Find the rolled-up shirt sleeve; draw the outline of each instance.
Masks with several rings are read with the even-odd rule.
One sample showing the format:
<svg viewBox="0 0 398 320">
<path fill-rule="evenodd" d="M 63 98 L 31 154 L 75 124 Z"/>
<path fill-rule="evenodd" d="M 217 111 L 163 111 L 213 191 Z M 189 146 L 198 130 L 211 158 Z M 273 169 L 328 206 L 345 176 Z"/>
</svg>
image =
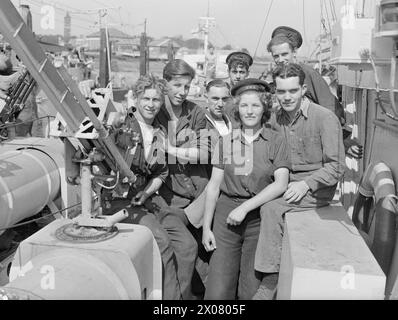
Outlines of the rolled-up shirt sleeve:
<svg viewBox="0 0 398 320">
<path fill-rule="evenodd" d="M 198 149 L 198 157 L 197 161 L 201 164 L 208 164 L 210 160 L 211 156 L 211 141 L 209 138 L 209 132 L 207 128 L 207 120 L 205 114 L 202 110 L 198 109 L 191 112 L 191 113 L 188 117 L 193 119 L 185 121 L 191 121 L 190 125 L 178 132 L 178 137 L 179 143 L 177 143 L 177 147 L 183 149 Z"/>
<path fill-rule="evenodd" d="M 274 167 L 274 171 L 275 171 L 281 168 L 286 168 L 290 171 L 292 166 L 291 164 L 290 153 L 288 145 L 286 140 L 282 135 L 278 134 L 275 137 L 271 146 L 270 155 L 270 159 L 272 162 Z"/>
<path fill-rule="evenodd" d="M 315 171 L 308 177 L 305 180 L 305 181 L 313 193 L 323 187 L 333 186 L 337 184 L 344 174 L 345 168 L 345 152 L 343 143 L 342 130 L 339 121 L 335 115 L 329 112 L 327 115 L 318 120 L 322 122 L 321 129 L 321 139 L 322 147 L 323 167 Z"/>
</svg>

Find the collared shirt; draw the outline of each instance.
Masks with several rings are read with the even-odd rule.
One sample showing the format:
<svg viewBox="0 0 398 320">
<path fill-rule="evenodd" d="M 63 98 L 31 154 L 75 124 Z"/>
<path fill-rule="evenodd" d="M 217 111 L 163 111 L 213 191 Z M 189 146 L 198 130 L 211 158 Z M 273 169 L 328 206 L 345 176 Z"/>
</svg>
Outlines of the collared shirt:
<svg viewBox="0 0 398 320">
<path fill-rule="evenodd" d="M 200 164 L 200 160 L 210 161 L 207 159 L 198 159 L 197 164 L 187 163 L 178 163 L 178 159 L 169 155 L 168 156 L 169 177 L 159 191 L 160 195 L 170 204 L 172 204 L 174 195 L 191 200 L 197 198 L 204 189 L 208 181 L 208 175 L 206 169 L 205 164 Z M 182 112 L 176 125 L 176 135 L 171 141 L 175 140 L 175 146 L 181 148 L 205 148 L 209 151 L 208 139 L 201 138 L 201 135 L 206 128 L 207 122 L 203 109 L 191 101 L 185 100 L 182 105 Z M 169 137 L 174 133 L 170 131 L 169 124 L 171 118 L 164 104 L 156 118 L 160 124 L 167 129 Z"/>
<path fill-rule="evenodd" d="M 137 177 L 137 181 L 135 185 L 137 189 L 144 188 L 151 179 L 158 178 L 165 182 L 168 175 L 168 169 L 164 152 L 165 148 L 165 136 L 164 129 L 156 120 L 153 124 L 153 142 L 147 158 L 145 154 L 143 132 L 138 121 L 135 117 L 133 113 L 129 113 L 123 126 L 128 129 L 128 133 L 120 131 L 116 133 L 115 140 L 119 149 L 132 170 Z M 132 137 L 134 137 L 134 142 L 132 141 Z"/>
<path fill-rule="evenodd" d="M 290 177 L 291 182 L 304 180 L 310 188 L 314 197 L 331 200 L 333 198 L 337 184 L 343 175 L 345 168 L 345 154 L 341 126 L 336 116 L 330 111 L 322 107 L 311 102 L 306 98 L 304 98 L 300 109 L 291 123 L 291 121 L 288 114 L 281 108 L 271 115 L 270 123 L 271 127 L 277 131 L 283 134 L 290 148 L 290 153 L 292 164 L 292 171 Z"/>
<path fill-rule="evenodd" d="M 274 172 L 280 168 L 291 168 L 289 154 L 286 142 L 283 136 L 273 130 L 264 127 L 256 139 L 251 143 L 247 142 L 240 129 L 235 129 L 230 135 L 220 138 L 220 142 L 215 151 L 213 162 L 214 166 L 220 169 L 224 170 L 224 178 L 220 188 L 222 192 L 231 197 L 242 198 L 250 198 L 261 192 L 265 187 L 274 182 Z"/>
</svg>

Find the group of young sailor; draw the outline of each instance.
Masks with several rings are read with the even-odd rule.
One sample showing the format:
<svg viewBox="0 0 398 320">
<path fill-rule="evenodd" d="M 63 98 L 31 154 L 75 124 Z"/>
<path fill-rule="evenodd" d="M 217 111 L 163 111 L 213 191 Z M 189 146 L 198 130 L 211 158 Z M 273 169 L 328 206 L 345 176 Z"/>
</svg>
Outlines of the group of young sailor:
<svg viewBox="0 0 398 320">
<path fill-rule="evenodd" d="M 283 25 L 273 32 L 268 48 L 276 64 L 272 74 L 273 84 L 249 77 L 253 59 L 246 52 L 233 52 L 227 59 L 230 80 L 214 79 L 205 84 L 206 109 L 186 99 L 196 72 L 183 60 L 172 60 L 163 69 L 163 79 L 150 75 L 140 77 L 133 88 L 134 104 L 124 125 L 131 130 L 122 130 L 122 135 L 135 135 L 133 140 L 128 137 L 117 137 L 119 149 L 126 150 L 134 140 L 136 147 L 128 162 L 138 179 L 130 191 L 127 199 L 112 199 L 108 215 L 127 206 L 131 222 L 147 226 L 153 233 L 161 253 L 163 265 L 163 299 L 206 299 L 210 300 L 259 299 L 273 299 L 277 288 L 285 214 L 298 212 L 329 205 L 335 194 L 337 184 L 344 174 L 346 153 L 358 158 L 362 157 L 362 147 L 350 140 L 348 130 L 344 125 L 344 110 L 320 74 L 308 65 L 296 62 L 296 54 L 303 41 L 299 32 Z"/>
</svg>

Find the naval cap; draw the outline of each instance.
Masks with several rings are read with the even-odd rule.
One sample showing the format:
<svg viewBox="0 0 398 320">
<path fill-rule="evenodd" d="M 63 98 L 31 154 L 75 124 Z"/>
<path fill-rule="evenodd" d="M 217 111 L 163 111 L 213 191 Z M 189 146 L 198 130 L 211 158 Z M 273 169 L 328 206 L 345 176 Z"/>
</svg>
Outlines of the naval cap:
<svg viewBox="0 0 398 320">
<path fill-rule="evenodd" d="M 253 64 L 253 58 L 248 54 L 244 52 L 233 52 L 227 56 L 226 61 L 227 65 L 230 66 L 230 64 L 234 61 L 240 61 L 245 64 L 249 67 Z"/>
<path fill-rule="evenodd" d="M 244 79 L 246 80 L 239 81 L 231 90 L 231 94 L 235 97 L 242 94 L 243 92 L 248 91 L 266 92 L 270 92 L 270 88 L 267 82 L 257 79 Z"/>
<path fill-rule="evenodd" d="M 293 47 L 298 49 L 302 46 L 303 42 L 303 39 L 301 33 L 296 30 L 290 27 L 286 26 L 280 26 L 275 29 L 272 34 L 272 38 L 279 37 L 286 37 L 292 45 Z"/>
</svg>

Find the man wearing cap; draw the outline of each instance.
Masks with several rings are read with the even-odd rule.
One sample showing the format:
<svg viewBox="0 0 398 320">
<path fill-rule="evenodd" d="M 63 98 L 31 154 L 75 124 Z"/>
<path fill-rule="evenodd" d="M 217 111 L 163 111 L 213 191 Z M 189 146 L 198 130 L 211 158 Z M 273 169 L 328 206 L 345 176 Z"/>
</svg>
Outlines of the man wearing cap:
<svg viewBox="0 0 398 320">
<path fill-rule="evenodd" d="M 306 95 L 311 101 L 328 109 L 335 113 L 343 127 L 343 134 L 345 138 L 344 142 L 347 154 L 355 158 L 360 159 L 362 158 L 362 146 L 357 143 L 350 138 L 350 129 L 344 126 L 345 122 L 345 112 L 343 107 L 338 100 L 332 93 L 327 83 L 321 75 L 312 67 L 303 63 L 299 63 L 305 74 L 305 82 L 307 90 Z M 268 51 L 272 54 L 274 61 L 278 65 L 290 62 L 296 63 L 296 57 L 298 49 L 303 45 L 303 39 L 300 33 L 296 30 L 287 26 L 280 26 L 273 31 L 272 38 L 267 47 Z"/>
<path fill-rule="evenodd" d="M 253 63 L 252 57 L 248 54 L 244 52 L 233 52 L 226 58 L 226 62 L 228 66 L 228 69 L 230 85 L 232 87 L 242 80 L 248 78 L 249 74 L 249 70 Z"/>
<path fill-rule="evenodd" d="M 341 126 L 338 119 L 333 112 L 321 106 L 315 104 L 305 96 L 306 91 L 305 74 L 300 65 L 291 63 L 279 65 L 273 72 L 273 78 L 276 85 L 276 97 L 281 107 L 272 116 L 269 123 L 272 128 L 283 135 L 289 146 L 292 166 L 289 186 L 283 197 L 267 203 L 261 209 L 261 226 L 255 261 L 255 270 L 264 273 L 262 283 L 254 299 L 272 299 L 276 289 L 280 265 L 284 220 L 285 214 L 309 210 L 329 205 L 334 197 L 337 185 L 344 173 L 345 167 L 345 156 Z"/>
</svg>

